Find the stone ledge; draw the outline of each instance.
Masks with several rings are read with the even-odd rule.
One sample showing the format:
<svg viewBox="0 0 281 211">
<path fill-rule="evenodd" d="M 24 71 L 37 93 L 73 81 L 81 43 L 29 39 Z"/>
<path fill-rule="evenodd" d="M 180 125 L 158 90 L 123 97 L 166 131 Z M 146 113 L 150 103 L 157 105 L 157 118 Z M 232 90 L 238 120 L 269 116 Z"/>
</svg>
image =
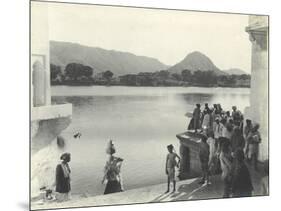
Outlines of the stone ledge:
<svg viewBox="0 0 281 211">
<path fill-rule="evenodd" d="M 61 104 L 59 105 L 50 105 L 46 106 L 32 107 L 31 110 L 31 121 L 41 120 L 45 120 L 58 118 L 65 117 L 70 117 L 72 114 L 72 104 Z"/>
</svg>

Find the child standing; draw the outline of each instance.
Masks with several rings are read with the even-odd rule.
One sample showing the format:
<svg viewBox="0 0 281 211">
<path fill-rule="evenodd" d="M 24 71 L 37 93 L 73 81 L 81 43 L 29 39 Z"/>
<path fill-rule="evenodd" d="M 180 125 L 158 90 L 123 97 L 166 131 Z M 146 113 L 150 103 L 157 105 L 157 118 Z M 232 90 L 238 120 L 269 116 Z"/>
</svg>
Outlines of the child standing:
<svg viewBox="0 0 281 211">
<path fill-rule="evenodd" d="M 174 152 L 174 148 L 172 144 L 171 144 L 167 146 L 168 152 L 169 152 L 166 158 L 166 168 L 165 166 L 166 173 L 168 177 L 167 191 L 164 193 L 168 193 L 170 190 L 170 182 L 172 179 L 173 183 L 173 191 L 171 192 L 175 192 L 176 187 L 175 172 L 175 167 L 179 167 L 180 159 L 180 157 Z M 178 159 L 178 162 L 175 160 Z"/>
<path fill-rule="evenodd" d="M 205 136 L 203 136 L 200 143 L 199 148 L 199 158 L 201 163 L 202 173 L 202 178 L 199 184 L 204 184 L 205 182 L 206 179 L 207 181 L 207 185 L 209 182 L 209 170 L 208 165 L 209 161 L 210 149 L 209 145 L 207 143 L 207 137 Z"/>
</svg>

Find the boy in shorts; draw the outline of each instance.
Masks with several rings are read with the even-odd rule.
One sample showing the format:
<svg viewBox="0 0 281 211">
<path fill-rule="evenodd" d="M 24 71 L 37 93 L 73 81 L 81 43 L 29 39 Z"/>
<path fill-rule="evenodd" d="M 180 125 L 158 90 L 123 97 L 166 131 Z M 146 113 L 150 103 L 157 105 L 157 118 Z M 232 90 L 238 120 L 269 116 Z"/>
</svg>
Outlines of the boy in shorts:
<svg viewBox="0 0 281 211">
<path fill-rule="evenodd" d="M 180 157 L 174 152 L 174 148 L 172 144 L 171 144 L 167 146 L 167 148 L 169 153 L 167 154 L 166 161 L 166 166 L 165 170 L 168 177 L 167 191 L 164 193 L 168 193 L 170 190 L 170 181 L 173 181 L 173 191 L 171 192 L 175 192 L 176 188 L 175 171 L 175 167 L 179 167 L 180 159 Z"/>
</svg>

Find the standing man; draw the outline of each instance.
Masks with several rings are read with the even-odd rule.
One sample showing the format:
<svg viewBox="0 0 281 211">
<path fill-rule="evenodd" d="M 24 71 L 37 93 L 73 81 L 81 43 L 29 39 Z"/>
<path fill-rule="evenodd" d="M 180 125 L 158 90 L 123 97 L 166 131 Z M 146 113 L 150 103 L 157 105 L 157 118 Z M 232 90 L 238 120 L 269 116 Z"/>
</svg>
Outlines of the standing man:
<svg viewBox="0 0 281 211">
<path fill-rule="evenodd" d="M 197 129 L 200 129 L 201 127 L 201 120 L 200 122 L 201 115 L 200 104 L 196 104 L 196 107 L 193 112 L 194 126 L 195 133 L 197 133 Z"/>
<path fill-rule="evenodd" d="M 258 165 L 257 167 L 258 162 L 257 158 L 258 160 L 259 145 L 261 142 L 261 138 L 260 134 L 258 130 L 259 128 L 259 124 L 255 124 L 255 125 L 249 133 L 247 139 L 247 141 L 249 145 L 249 152 L 248 152 L 251 163 L 253 162 L 254 168 L 257 172 L 258 169 Z"/>
<path fill-rule="evenodd" d="M 243 135 L 246 142 L 245 145 L 244 153 L 245 153 L 246 159 L 248 162 L 249 155 L 248 157 L 249 145 L 248 140 L 247 138 L 249 134 L 252 129 L 252 121 L 250 119 L 246 119 L 246 125 L 243 130 Z"/>
<path fill-rule="evenodd" d="M 234 122 L 235 125 L 239 125 L 240 127 L 240 124 L 243 118 L 242 113 L 238 110 L 236 106 L 232 106 L 232 111 L 233 109 L 232 114 L 232 118 Z"/>
<path fill-rule="evenodd" d="M 59 202 L 64 201 L 66 201 L 70 199 L 70 193 L 71 189 L 70 180 L 70 175 L 71 171 L 69 166 L 68 163 L 70 162 L 71 158 L 71 154 L 69 153 L 63 153 L 60 158 L 62 161 L 61 163 L 57 165 L 56 170 L 56 189 L 55 189 L 57 193 L 56 197 Z"/>
<path fill-rule="evenodd" d="M 207 184 L 211 184 L 209 182 L 209 168 L 208 163 L 209 165 L 210 148 L 207 142 L 207 137 L 205 136 L 203 136 L 199 145 L 199 159 L 201 164 L 202 172 L 202 178 L 200 182 L 198 183 L 203 185 L 205 182 L 206 180 Z"/>
</svg>

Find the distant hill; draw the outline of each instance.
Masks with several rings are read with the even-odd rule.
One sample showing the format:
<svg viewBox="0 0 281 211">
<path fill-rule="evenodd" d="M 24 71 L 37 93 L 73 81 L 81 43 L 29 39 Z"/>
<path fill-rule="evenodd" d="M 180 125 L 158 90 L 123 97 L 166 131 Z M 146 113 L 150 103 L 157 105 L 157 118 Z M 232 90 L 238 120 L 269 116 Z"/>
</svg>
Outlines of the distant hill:
<svg viewBox="0 0 281 211">
<path fill-rule="evenodd" d="M 210 58 L 200 52 L 196 51 L 193 52 L 189 54 L 181 61 L 168 69 L 171 72 L 181 73 L 183 71 L 181 70 L 187 69 L 191 71 L 192 73 L 198 70 L 203 71 L 214 71 L 217 75 L 227 74 L 214 65 Z"/>
<path fill-rule="evenodd" d="M 230 68 L 232 69 L 225 70 L 223 71 L 230 75 L 238 75 L 249 74 L 247 73 L 243 70 L 236 68 Z"/>
<path fill-rule="evenodd" d="M 94 72 L 100 72 L 110 70 L 117 76 L 133 73 L 146 72 L 153 72 L 169 68 L 170 67 L 166 65 L 157 60 L 158 59 L 142 56 L 137 56 L 131 53 L 122 52 L 113 50 L 106 50 L 101 48 L 84 46 L 79 44 L 66 42 L 50 41 L 50 63 L 64 67 L 69 63 L 75 62 L 76 63 L 80 63 L 84 65 L 88 65 L 94 68 Z"/>
</svg>

